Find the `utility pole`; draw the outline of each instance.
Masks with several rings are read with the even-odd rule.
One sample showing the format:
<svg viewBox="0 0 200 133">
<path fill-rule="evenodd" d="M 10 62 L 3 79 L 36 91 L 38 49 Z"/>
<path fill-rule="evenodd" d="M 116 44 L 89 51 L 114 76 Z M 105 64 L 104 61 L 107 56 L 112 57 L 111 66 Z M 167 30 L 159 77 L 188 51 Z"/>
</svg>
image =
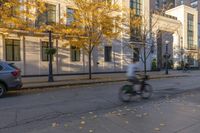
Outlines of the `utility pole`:
<svg viewBox="0 0 200 133">
<path fill-rule="evenodd" d="M 168 59 L 170 56 L 168 52 L 168 47 L 169 41 L 167 40 L 165 41 L 166 45 L 166 50 L 165 57 L 166 61 L 165 66 L 165 74 L 168 75 Z"/>
<path fill-rule="evenodd" d="M 183 37 L 179 38 L 181 39 L 181 63 L 182 71 L 184 69 L 184 65 L 183 54 L 184 50 L 183 52 Z"/>
</svg>

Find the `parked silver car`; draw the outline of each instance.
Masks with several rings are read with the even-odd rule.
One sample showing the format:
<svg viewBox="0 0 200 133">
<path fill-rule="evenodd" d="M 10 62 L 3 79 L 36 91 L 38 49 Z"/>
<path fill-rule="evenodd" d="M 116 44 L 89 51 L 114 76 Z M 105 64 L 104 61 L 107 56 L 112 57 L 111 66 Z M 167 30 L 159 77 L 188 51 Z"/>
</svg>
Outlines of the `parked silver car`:
<svg viewBox="0 0 200 133">
<path fill-rule="evenodd" d="M 6 92 L 12 89 L 20 89 L 22 86 L 21 76 L 21 72 L 20 69 L 17 68 L 14 64 L 10 64 L 6 62 L 0 61 L 0 97 L 3 97 Z"/>
</svg>

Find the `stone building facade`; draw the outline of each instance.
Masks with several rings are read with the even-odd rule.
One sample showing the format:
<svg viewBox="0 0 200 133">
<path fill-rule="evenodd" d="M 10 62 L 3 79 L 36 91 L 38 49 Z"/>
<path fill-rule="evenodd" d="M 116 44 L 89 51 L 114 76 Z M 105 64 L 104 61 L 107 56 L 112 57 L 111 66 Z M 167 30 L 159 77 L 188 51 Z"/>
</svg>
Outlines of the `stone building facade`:
<svg viewBox="0 0 200 133">
<path fill-rule="evenodd" d="M 158 35 L 158 31 L 165 31 L 170 33 L 171 39 L 170 46 L 170 50 L 172 55 L 171 58 L 174 62 L 176 67 L 182 59 L 183 55 L 176 52 L 181 50 L 182 46 L 184 46 L 184 52 L 188 51 L 187 44 L 188 40 L 187 36 L 188 30 L 187 31 L 188 23 L 192 24 L 193 33 L 192 42 L 194 42 L 192 46 L 196 48 L 198 44 L 197 40 L 198 31 L 196 30 L 197 16 L 198 12 L 194 9 L 187 6 L 180 6 L 167 11 L 163 14 L 156 14 L 152 12 L 155 10 L 156 3 L 155 0 L 118 0 L 119 4 L 124 5 L 128 8 L 133 8 L 138 11 L 138 15 L 145 16 L 148 23 L 147 25 L 147 29 L 152 32 L 148 35 L 146 43 L 146 48 L 152 50 L 149 55 L 147 59 L 147 70 L 151 70 L 152 59 L 156 59 L 158 61 L 160 57 L 164 56 L 165 46 L 165 38 L 159 45 Z M 1 33 L 0 36 L 0 59 L 8 62 L 15 63 L 22 71 L 22 75 L 30 76 L 31 75 L 48 75 L 48 58 L 46 54 L 45 55 L 45 50 L 48 46 L 48 35 L 30 35 L 23 33 L 11 33 L 13 34 Z M 94 49 L 92 59 L 92 72 L 118 72 L 125 71 L 127 66 L 130 62 L 132 58 L 137 58 L 140 63 L 140 70 L 143 70 L 144 65 L 141 58 L 144 54 L 144 48 L 140 46 L 139 42 L 132 43 L 130 39 L 130 35 L 126 36 L 122 33 L 118 39 L 113 41 L 111 45 L 104 43 L 100 46 Z M 63 47 L 65 40 L 53 39 L 53 45 L 57 50 L 53 60 L 53 74 L 65 74 L 84 73 L 88 73 L 88 56 L 84 51 L 80 49 L 76 49 L 71 46 Z M 54 13 L 53 14 L 51 19 L 55 21 L 59 21 L 60 15 L 66 13 L 66 14 L 74 12 L 71 1 L 61 0 L 45 0 L 49 5 L 50 13 Z M 130 45 L 137 45 L 138 47 L 137 53 L 133 50 L 125 46 Z M 189 23 L 187 12 L 193 15 L 193 17 L 190 16 L 191 20 Z M 197 61 L 196 54 L 194 56 L 194 67 L 196 64 L 196 59 Z M 66 23 L 71 21 L 73 18 L 66 18 Z M 157 20 L 156 26 L 152 26 L 153 22 Z M 164 60 L 162 57 L 161 61 L 163 64 Z M 181 15 L 174 13 L 181 12 Z M 186 56 L 185 54 L 184 58 L 187 62 Z"/>
</svg>

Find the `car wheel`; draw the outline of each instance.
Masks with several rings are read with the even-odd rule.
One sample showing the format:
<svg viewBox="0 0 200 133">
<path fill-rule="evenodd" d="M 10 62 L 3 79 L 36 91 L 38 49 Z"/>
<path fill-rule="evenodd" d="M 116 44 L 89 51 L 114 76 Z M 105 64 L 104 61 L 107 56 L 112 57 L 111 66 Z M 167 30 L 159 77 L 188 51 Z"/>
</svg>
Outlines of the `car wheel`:
<svg viewBox="0 0 200 133">
<path fill-rule="evenodd" d="M 0 83 L 0 98 L 3 97 L 6 92 L 6 88 L 5 85 L 4 85 Z"/>
</svg>

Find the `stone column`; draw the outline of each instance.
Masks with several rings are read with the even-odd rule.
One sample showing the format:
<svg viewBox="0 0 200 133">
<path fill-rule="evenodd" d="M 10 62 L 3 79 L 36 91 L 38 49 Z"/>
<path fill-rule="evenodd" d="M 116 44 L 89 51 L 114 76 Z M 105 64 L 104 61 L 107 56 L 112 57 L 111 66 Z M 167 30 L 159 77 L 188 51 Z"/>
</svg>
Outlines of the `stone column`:
<svg viewBox="0 0 200 133">
<path fill-rule="evenodd" d="M 22 64 L 23 69 L 22 74 L 25 75 L 26 75 L 26 51 L 25 40 L 25 36 L 21 36 L 20 41 L 21 39 L 21 49 L 22 47 L 21 56 L 22 54 L 21 58 L 22 56 L 23 66 Z"/>
<path fill-rule="evenodd" d="M 182 46 L 181 42 L 181 38 L 177 30 L 175 33 L 174 31 L 173 38 L 173 48 L 172 46 L 173 50 L 173 54 L 171 55 L 173 60 L 174 66 L 176 68 L 182 64 L 180 64 L 182 60 L 182 55 L 181 54 L 182 50 L 180 49 L 182 49 L 181 44 Z"/>
<path fill-rule="evenodd" d="M 5 60 L 4 55 L 5 55 L 4 44 L 4 39 L 3 35 L 0 35 L 0 60 Z"/>
</svg>

